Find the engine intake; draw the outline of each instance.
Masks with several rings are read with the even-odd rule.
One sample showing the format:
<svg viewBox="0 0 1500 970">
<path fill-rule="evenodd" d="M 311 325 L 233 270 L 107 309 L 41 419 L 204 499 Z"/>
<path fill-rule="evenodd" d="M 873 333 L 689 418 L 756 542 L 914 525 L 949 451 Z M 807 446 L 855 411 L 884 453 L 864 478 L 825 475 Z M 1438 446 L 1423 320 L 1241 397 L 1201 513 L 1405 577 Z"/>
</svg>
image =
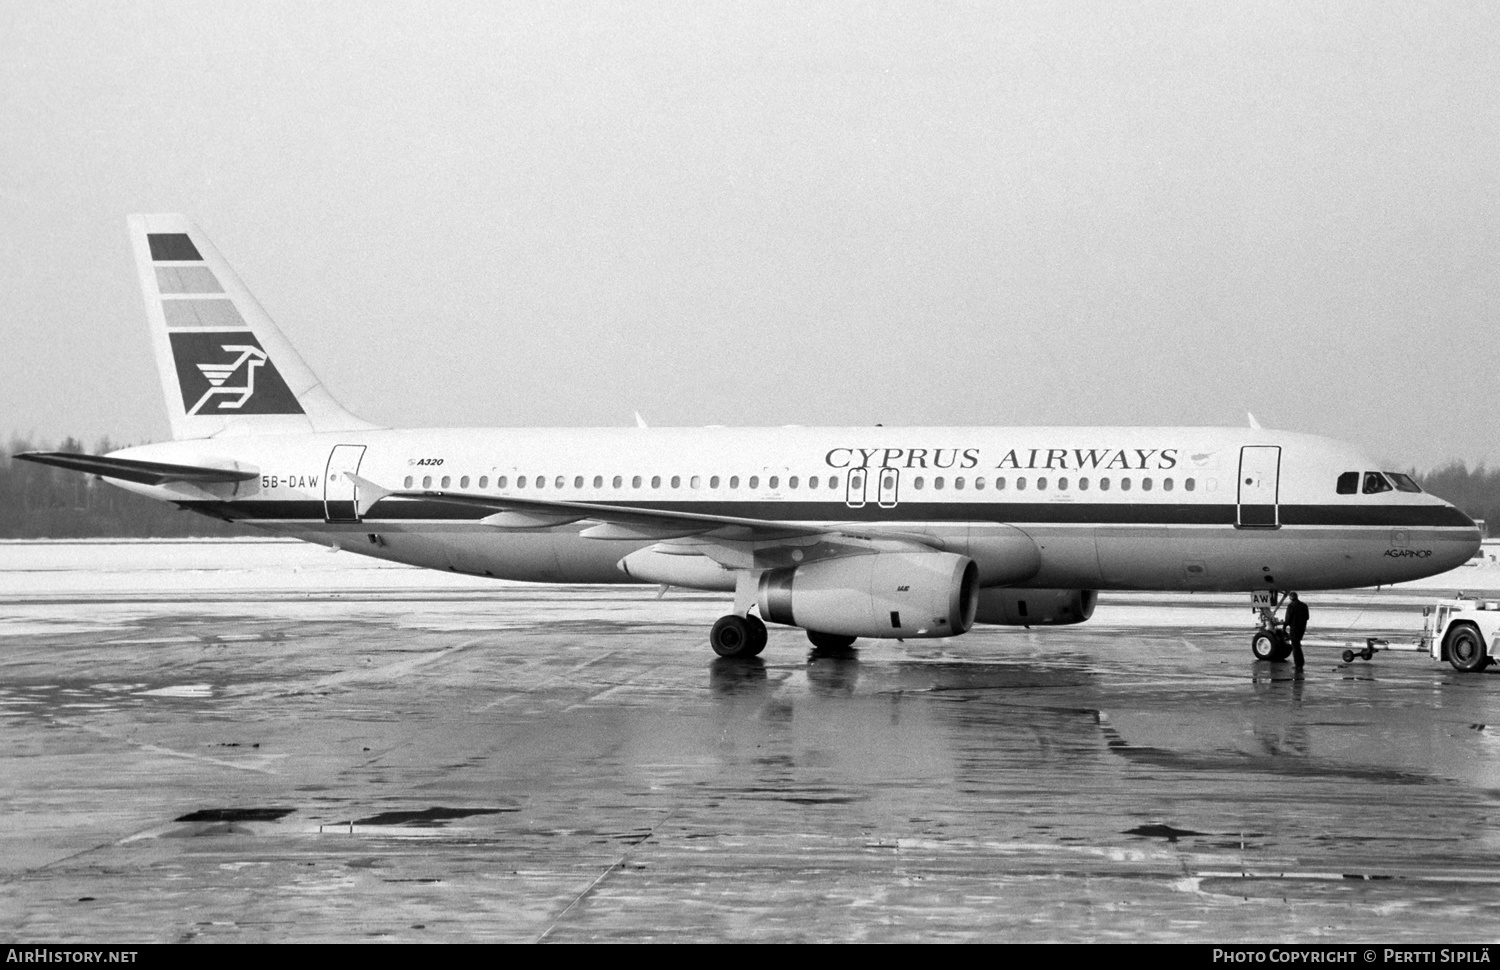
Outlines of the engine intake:
<svg viewBox="0 0 1500 970">
<path fill-rule="evenodd" d="M 828 560 L 769 571 L 761 576 L 758 601 L 763 620 L 800 627 L 816 632 L 870 638 L 906 638 L 947 637 L 964 633 L 973 625 L 978 604 L 978 567 L 966 556 L 940 552 L 887 552 Z"/>
</svg>

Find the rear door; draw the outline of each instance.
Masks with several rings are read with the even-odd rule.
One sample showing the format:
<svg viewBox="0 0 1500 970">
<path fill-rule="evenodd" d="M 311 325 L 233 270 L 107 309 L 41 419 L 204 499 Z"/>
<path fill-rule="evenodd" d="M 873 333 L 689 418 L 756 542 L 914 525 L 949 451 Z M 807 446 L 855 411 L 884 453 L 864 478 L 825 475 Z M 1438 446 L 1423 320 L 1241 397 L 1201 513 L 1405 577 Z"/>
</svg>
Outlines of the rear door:
<svg viewBox="0 0 1500 970">
<path fill-rule="evenodd" d="M 331 451 L 325 472 L 325 519 L 329 522 L 358 522 L 357 499 L 357 487 L 351 475 L 357 473 L 367 446 L 357 445 L 336 445 Z"/>
<path fill-rule="evenodd" d="M 1280 446 L 1243 446 L 1241 453 L 1238 487 L 1238 509 L 1237 526 L 1243 528 L 1277 528 L 1279 524 L 1279 476 Z"/>
</svg>

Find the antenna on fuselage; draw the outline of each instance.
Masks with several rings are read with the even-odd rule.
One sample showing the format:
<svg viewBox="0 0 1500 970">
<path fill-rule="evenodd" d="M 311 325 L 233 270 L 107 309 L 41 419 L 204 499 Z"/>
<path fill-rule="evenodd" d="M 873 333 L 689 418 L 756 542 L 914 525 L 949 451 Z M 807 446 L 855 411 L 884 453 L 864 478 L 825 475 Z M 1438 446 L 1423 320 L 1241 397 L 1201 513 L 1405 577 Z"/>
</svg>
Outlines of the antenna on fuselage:
<svg viewBox="0 0 1500 970">
<path fill-rule="evenodd" d="M 1253 413 L 1247 411 L 1247 416 L 1250 429 L 1259 430 L 1263 430 L 1261 425 L 1253 414 Z"/>
<path fill-rule="evenodd" d="M 639 411 L 634 411 L 634 417 L 636 426 L 643 429 L 648 427 L 647 423 L 640 413 Z"/>
</svg>

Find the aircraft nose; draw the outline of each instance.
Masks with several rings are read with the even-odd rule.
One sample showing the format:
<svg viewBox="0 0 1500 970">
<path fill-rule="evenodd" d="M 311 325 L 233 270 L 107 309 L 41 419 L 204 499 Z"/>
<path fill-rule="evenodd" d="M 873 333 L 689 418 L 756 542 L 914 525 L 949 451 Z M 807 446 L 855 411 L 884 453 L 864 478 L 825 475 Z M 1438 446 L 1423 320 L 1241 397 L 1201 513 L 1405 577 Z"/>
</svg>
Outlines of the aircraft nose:
<svg viewBox="0 0 1500 970">
<path fill-rule="evenodd" d="M 1447 501 L 1442 503 L 1451 511 L 1455 526 L 1464 525 L 1468 528 L 1453 528 L 1439 545 L 1444 559 L 1450 561 L 1453 568 L 1477 556 L 1482 546 L 1482 532 L 1477 523 L 1465 513 Z"/>
</svg>

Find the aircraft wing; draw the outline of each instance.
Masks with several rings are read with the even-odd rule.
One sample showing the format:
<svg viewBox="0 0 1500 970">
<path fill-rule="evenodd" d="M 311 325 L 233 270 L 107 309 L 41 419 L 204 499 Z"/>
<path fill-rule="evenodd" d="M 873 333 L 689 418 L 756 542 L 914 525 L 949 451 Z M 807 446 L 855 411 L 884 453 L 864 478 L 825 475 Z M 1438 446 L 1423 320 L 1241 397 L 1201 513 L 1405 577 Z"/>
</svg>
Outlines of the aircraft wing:
<svg viewBox="0 0 1500 970">
<path fill-rule="evenodd" d="M 810 523 L 729 516 L 646 507 L 514 497 L 498 497 L 446 492 L 388 490 L 358 475 L 349 475 L 357 485 L 360 517 L 379 520 L 379 505 L 390 502 L 440 503 L 489 510 L 493 513 L 477 521 L 484 526 L 500 529 L 534 529 L 585 521 L 597 523 L 579 533 L 585 538 L 610 539 L 666 540 L 695 537 L 702 541 L 760 545 L 777 541 L 837 537 L 864 540 L 892 540 L 942 548 L 942 540 L 930 535 L 866 525 L 831 523 Z"/>
<path fill-rule="evenodd" d="M 14 458 L 110 478 L 150 485 L 159 485 L 170 482 L 184 482 L 196 484 L 229 483 L 251 480 L 259 475 L 258 469 L 224 468 L 171 464 L 102 456 L 94 456 L 62 452 L 25 452 L 14 454 Z"/>
</svg>

